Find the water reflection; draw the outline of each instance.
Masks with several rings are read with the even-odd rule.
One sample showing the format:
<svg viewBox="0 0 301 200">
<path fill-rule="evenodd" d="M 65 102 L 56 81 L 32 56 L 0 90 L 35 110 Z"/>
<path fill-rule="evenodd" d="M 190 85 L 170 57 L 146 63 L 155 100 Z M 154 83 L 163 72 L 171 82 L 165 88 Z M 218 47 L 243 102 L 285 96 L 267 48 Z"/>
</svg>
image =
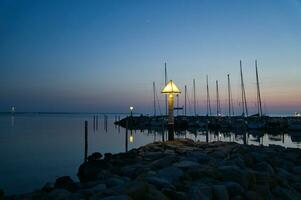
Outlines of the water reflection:
<svg viewBox="0 0 301 200">
<path fill-rule="evenodd" d="M 226 131 L 221 131 L 205 129 L 195 129 L 191 128 L 186 130 L 176 130 L 174 133 L 175 138 L 187 138 L 191 139 L 195 141 L 201 141 L 209 143 L 210 142 L 220 141 L 229 142 L 236 142 L 241 144 L 250 145 L 263 145 L 267 146 L 271 144 L 281 145 L 287 147 L 295 147 L 299 148 L 301 140 L 301 132 L 267 132 L 263 130 L 248 130 Z M 152 135 L 153 137 L 153 141 L 164 141 L 168 134 L 168 130 L 164 129 L 156 128 L 152 129 L 134 129 L 135 131 L 139 131 L 141 135 L 147 132 L 147 136 Z M 131 129 L 130 142 L 133 143 L 132 133 L 133 127 Z"/>
<path fill-rule="evenodd" d="M 13 114 L 11 117 L 11 127 L 13 128 L 15 124 L 15 118 Z"/>
</svg>

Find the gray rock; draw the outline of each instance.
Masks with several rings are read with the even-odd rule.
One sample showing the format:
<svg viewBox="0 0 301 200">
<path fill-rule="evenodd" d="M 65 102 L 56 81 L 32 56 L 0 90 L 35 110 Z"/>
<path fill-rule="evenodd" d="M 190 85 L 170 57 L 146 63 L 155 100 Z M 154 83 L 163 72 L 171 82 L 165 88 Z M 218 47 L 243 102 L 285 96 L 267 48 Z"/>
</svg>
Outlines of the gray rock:
<svg viewBox="0 0 301 200">
<path fill-rule="evenodd" d="M 248 200 L 256 200 L 261 199 L 259 195 L 254 191 L 247 191 L 245 194 L 245 199 Z"/>
<path fill-rule="evenodd" d="M 186 157 L 188 161 L 189 160 L 197 162 L 204 163 L 210 160 L 210 157 L 205 153 L 198 151 L 191 151 L 193 152 L 188 152 L 185 157 L 185 159 Z"/>
<path fill-rule="evenodd" d="M 131 182 L 127 185 L 125 190 L 130 197 L 134 199 L 147 199 L 158 200 L 162 199 L 163 200 L 167 200 L 167 198 L 163 193 L 159 191 L 153 186 L 141 181 L 135 181 Z"/>
<path fill-rule="evenodd" d="M 293 173 L 300 175 L 301 175 L 301 166 L 297 166 L 292 169 Z"/>
<path fill-rule="evenodd" d="M 208 200 L 212 199 L 212 188 L 209 186 L 202 186 L 196 187 L 198 186 L 192 186 L 191 188 L 190 186 L 189 195 L 189 199 L 192 200 L 197 200 L 201 199 L 204 200 Z"/>
<path fill-rule="evenodd" d="M 98 184 L 90 188 L 85 188 L 87 189 L 80 190 L 80 193 L 85 196 L 88 196 L 103 192 L 105 189 L 106 191 L 106 185 L 104 184 Z"/>
<path fill-rule="evenodd" d="M 233 181 L 238 183 L 244 187 L 247 188 L 249 183 L 247 177 L 247 173 L 244 171 L 240 169 L 236 166 L 221 166 L 223 167 L 219 167 L 218 169 L 220 172 L 223 180 L 226 181 Z"/>
<path fill-rule="evenodd" d="M 272 169 L 271 165 L 266 162 L 261 162 L 257 164 L 256 164 L 254 168 L 255 170 L 268 173 L 268 174 L 273 175 L 275 172 L 273 168 Z"/>
<path fill-rule="evenodd" d="M 241 157 L 237 157 L 233 159 L 233 162 L 241 169 L 246 169 L 246 166 L 243 159 Z"/>
<path fill-rule="evenodd" d="M 277 186 L 279 187 L 277 187 L 272 191 L 274 195 L 278 197 L 278 198 L 290 200 L 300 200 L 301 198 L 301 197 L 300 193 L 299 193 L 293 189 L 292 188 L 290 189 L 284 188 Z"/>
<path fill-rule="evenodd" d="M 290 173 L 286 170 L 281 168 L 277 168 L 277 174 L 284 179 L 288 181 L 295 181 L 295 177 L 296 178 L 293 174 Z"/>
<path fill-rule="evenodd" d="M 224 185 L 214 185 L 213 188 L 213 199 L 218 200 L 227 200 L 229 199 L 229 195 L 227 189 Z"/>
<path fill-rule="evenodd" d="M 244 190 L 243 189 L 238 183 L 234 182 L 224 182 L 224 185 L 227 189 L 228 193 L 230 197 L 233 196 L 239 195 L 243 193 Z"/>
<path fill-rule="evenodd" d="M 68 176 L 65 176 L 57 178 L 55 183 L 54 187 L 60 189 L 65 189 L 71 192 L 77 191 L 75 190 L 78 188 L 75 182 Z"/>
<path fill-rule="evenodd" d="M 162 158 L 161 158 L 152 162 L 151 165 L 152 166 L 156 168 L 162 168 L 170 166 L 173 161 L 175 160 L 175 156 L 167 156 Z"/>
<path fill-rule="evenodd" d="M 169 167 L 165 168 L 164 168 L 158 171 L 157 173 L 158 177 L 164 178 L 166 180 L 172 183 L 173 181 L 177 181 L 183 174 L 183 171 L 180 169 L 174 166 Z"/>
<path fill-rule="evenodd" d="M 227 153 L 222 149 L 218 149 L 220 150 L 217 150 L 210 154 L 212 156 L 219 159 L 225 159 L 227 155 Z"/>
<path fill-rule="evenodd" d="M 168 181 L 162 178 L 156 177 L 148 177 L 147 180 L 147 182 L 153 185 L 157 188 L 159 189 L 162 188 L 160 189 L 165 188 L 170 188 L 175 189 L 173 185 L 170 185 L 172 184 Z"/>
<path fill-rule="evenodd" d="M 126 195 L 119 195 L 115 196 L 111 196 L 103 198 L 101 199 L 104 200 L 130 200 L 130 198 Z"/>
<path fill-rule="evenodd" d="M 71 199 L 70 197 L 71 193 L 68 190 L 64 189 L 54 189 L 54 190 L 49 193 L 48 193 L 47 197 L 48 199 L 63 200 L 67 200 Z"/>
<path fill-rule="evenodd" d="M 200 166 L 200 164 L 196 162 L 192 161 L 190 161 L 184 160 L 186 161 L 181 161 L 173 164 L 173 166 L 184 169 L 191 168 L 196 168 Z"/>
<path fill-rule="evenodd" d="M 104 184 L 99 184 L 95 186 L 90 189 L 91 190 L 95 191 L 96 192 L 102 191 L 106 189 L 106 185 Z"/>
<path fill-rule="evenodd" d="M 111 177 L 113 178 L 110 178 L 106 181 L 106 185 L 109 187 L 111 187 L 119 185 L 122 185 L 126 182 L 120 178 L 115 177 Z"/>
<path fill-rule="evenodd" d="M 162 190 L 163 194 L 164 194 L 171 200 L 186 200 L 188 199 L 187 195 L 183 192 L 181 192 L 173 190 L 168 189 L 164 189 Z"/>
<path fill-rule="evenodd" d="M 88 156 L 88 162 L 92 162 L 98 160 L 102 158 L 102 154 L 98 152 L 93 153 L 92 155 Z"/>
<path fill-rule="evenodd" d="M 261 162 L 266 160 L 266 155 L 262 152 L 258 152 L 260 151 L 256 152 L 254 151 L 250 153 L 251 157 L 254 159 L 255 163 Z"/>
</svg>

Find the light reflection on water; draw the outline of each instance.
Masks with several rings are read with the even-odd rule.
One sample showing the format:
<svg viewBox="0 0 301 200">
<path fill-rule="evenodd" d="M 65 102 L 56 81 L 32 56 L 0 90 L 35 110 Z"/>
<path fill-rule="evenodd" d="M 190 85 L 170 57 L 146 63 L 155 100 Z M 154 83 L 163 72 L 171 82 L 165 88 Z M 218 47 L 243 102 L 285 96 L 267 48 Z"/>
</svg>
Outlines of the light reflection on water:
<svg viewBox="0 0 301 200">
<path fill-rule="evenodd" d="M 162 131 L 157 132 L 149 130 L 129 130 L 126 138 L 126 129 L 113 125 L 116 115 L 108 115 L 107 124 L 104 115 L 99 115 L 98 122 L 98 129 L 94 131 L 93 120 L 93 115 L 81 114 L 39 114 L 26 114 L 22 115 L 0 115 L 0 156 L 1 160 L 0 171 L 0 188 L 4 190 L 6 194 L 21 193 L 28 192 L 41 187 L 48 181 L 54 182 L 57 177 L 68 175 L 77 180 L 76 174 L 79 166 L 82 162 L 84 158 L 84 121 L 88 119 L 89 125 L 88 153 L 99 152 L 104 153 L 109 152 L 114 153 L 126 151 L 126 147 L 130 150 L 154 141 L 162 141 Z M 273 135 L 260 132 L 250 132 L 246 134 L 221 133 L 208 132 L 204 131 L 184 131 L 176 133 L 176 138 L 189 138 L 196 141 L 227 141 L 259 145 L 257 144 L 261 144 L 265 145 L 274 144 L 290 147 L 300 148 L 300 144 L 301 138 L 298 133 Z"/>
</svg>

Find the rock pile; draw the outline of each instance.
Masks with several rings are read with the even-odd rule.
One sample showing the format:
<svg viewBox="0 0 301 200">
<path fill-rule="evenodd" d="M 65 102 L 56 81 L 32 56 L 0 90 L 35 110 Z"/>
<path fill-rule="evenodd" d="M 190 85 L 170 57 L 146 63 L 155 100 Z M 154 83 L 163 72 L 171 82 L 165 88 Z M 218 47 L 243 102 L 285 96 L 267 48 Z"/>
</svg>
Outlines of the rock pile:
<svg viewBox="0 0 301 200">
<path fill-rule="evenodd" d="M 288 148 L 272 145 L 268 147 L 258 146 L 249 146 L 232 143 L 217 142 L 213 143 L 194 142 L 190 140 L 176 140 L 163 143 L 157 142 L 130 151 L 126 153 L 113 154 L 105 154 L 102 160 L 102 155 L 98 154 L 80 166 L 78 174 L 80 182 L 75 184 L 69 177 L 58 178 L 55 184 L 49 184 L 40 190 L 29 194 L 8 197 L 8 199 L 83 199 L 95 200 L 101 199 L 108 200 L 125 200 L 129 199 L 136 200 L 166 200 L 170 199 L 181 200 L 217 199 L 215 200 L 240 199 L 301 199 L 301 150 Z"/>
</svg>

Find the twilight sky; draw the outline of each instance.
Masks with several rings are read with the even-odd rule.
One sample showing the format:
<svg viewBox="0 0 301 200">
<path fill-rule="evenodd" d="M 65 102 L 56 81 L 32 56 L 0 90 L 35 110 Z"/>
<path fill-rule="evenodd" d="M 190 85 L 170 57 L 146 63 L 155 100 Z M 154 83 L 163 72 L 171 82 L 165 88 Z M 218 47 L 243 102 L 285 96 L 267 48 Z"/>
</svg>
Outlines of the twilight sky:
<svg viewBox="0 0 301 200">
<path fill-rule="evenodd" d="M 236 113 L 240 113 L 240 89 L 239 60 L 243 60 L 243 66 L 248 104 L 252 112 L 255 112 L 256 86 L 254 60 L 258 60 L 261 89 L 265 114 L 290 114 L 295 111 L 301 111 L 301 0 L 225 0 L 171 1 L 151 0 L 147 1 L 119 0 L 75 1 L 69 0 L 27 1 L 0 0 L 0 111 L 8 111 L 13 104 L 20 111 L 83 111 L 126 112 L 131 104 L 137 112 L 152 113 L 152 81 L 156 82 L 159 101 L 163 110 L 163 97 L 159 92 L 164 82 L 164 62 L 167 62 L 168 76 L 183 90 L 186 83 L 188 87 L 190 107 L 188 111 L 192 111 L 192 79 L 196 78 L 198 114 L 205 114 L 206 88 L 206 74 L 209 75 L 211 96 L 213 111 L 215 110 L 215 80 L 219 80 L 222 103 L 222 111 L 226 112 L 227 82 L 227 73 L 231 74 L 232 87 Z M 180 104 L 183 105 L 183 93 L 180 97 Z"/>
</svg>

